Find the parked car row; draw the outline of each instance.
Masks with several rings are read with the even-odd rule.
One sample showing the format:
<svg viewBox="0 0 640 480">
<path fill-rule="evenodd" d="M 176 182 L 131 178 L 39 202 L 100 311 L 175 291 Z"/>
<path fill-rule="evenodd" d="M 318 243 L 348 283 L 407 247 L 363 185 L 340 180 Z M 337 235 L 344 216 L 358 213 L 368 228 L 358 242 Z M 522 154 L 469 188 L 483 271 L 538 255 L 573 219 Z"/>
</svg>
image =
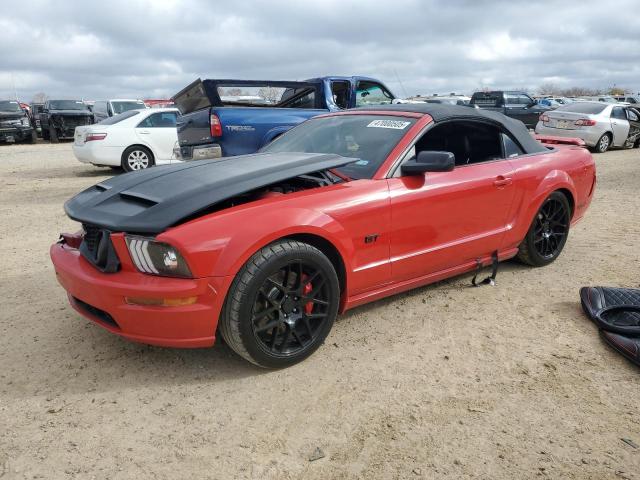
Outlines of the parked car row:
<svg viewBox="0 0 640 480">
<path fill-rule="evenodd" d="M 45 102 L 34 102 L 29 105 L 10 100 L 0 100 L 0 129 L 2 133 L 0 137 L 0 142 L 35 142 L 38 136 L 53 143 L 57 142 L 62 139 L 73 139 L 75 126 L 84 126 L 100 122 L 113 116 L 130 110 L 172 105 L 173 101 L 157 99 L 149 101 L 150 105 L 139 99 L 114 99 L 91 102 L 75 99 L 52 99 Z M 29 124 L 24 119 L 19 122 L 14 122 L 16 115 L 21 119 L 26 118 Z M 34 132 L 36 136 L 32 136 L 30 129 Z"/>
</svg>

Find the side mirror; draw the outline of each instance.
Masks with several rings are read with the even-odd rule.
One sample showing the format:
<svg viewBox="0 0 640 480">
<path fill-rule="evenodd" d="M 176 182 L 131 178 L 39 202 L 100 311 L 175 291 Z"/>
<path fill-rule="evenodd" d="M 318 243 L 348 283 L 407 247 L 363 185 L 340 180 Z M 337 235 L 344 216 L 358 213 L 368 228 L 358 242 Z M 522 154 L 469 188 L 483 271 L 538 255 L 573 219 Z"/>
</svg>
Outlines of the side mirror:
<svg viewBox="0 0 640 480">
<path fill-rule="evenodd" d="M 452 171 L 455 166 L 455 156 L 453 153 L 444 151 L 420 151 L 415 159 L 410 160 L 403 164 L 401 170 L 403 174 L 410 175 L 414 175 L 429 172 L 443 172 Z"/>
</svg>

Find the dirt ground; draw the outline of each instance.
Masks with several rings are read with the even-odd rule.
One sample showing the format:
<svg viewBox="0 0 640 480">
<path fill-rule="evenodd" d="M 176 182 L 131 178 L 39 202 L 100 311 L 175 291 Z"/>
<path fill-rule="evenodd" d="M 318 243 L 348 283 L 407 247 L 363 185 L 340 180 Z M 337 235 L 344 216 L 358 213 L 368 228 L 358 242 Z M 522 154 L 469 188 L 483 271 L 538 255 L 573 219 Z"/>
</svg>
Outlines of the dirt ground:
<svg viewBox="0 0 640 480">
<path fill-rule="evenodd" d="M 596 197 L 586 218 L 573 229 L 562 257 L 548 268 L 532 269 L 510 261 L 501 266 L 496 287 L 469 288 L 470 274 L 361 307 L 339 318 L 323 348 L 303 363 L 282 371 L 262 371 L 236 356 L 223 344 L 203 350 L 174 350 L 137 345 L 112 335 L 74 313 L 55 279 L 47 249 L 60 232 L 77 228 L 63 213 L 62 202 L 77 192 L 113 174 L 111 170 L 78 164 L 68 144 L 0 145 L 0 434 L 0 478 L 73 478 L 84 479 L 179 478 L 331 479 L 335 478 L 640 479 L 640 450 L 621 441 L 623 437 L 640 445 L 640 371 L 606 346 L 581 311 L 577 289 L 586 284 L 640 287 L 640 150 L 617 151 L 597 156 L 598 182 Z"/>
</svg>

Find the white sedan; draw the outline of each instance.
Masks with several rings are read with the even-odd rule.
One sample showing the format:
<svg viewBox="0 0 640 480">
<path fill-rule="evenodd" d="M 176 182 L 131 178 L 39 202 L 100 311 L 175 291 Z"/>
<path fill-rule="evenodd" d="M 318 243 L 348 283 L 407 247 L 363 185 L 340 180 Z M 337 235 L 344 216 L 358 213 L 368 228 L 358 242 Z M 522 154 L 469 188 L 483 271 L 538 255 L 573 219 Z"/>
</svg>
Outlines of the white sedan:
<svg viewBox="0 0 640 480">
<path fill-rule="evenodd" d="M 173 154 L 173 149 L 177 142 L 176 125 L 178 110 L 174 108 L 162 108 L 160 109 L 149 109 L 131 110 L 108 118 L 97 124 L 76 127 L 75 132 L 73 150 L 76 157 L 80 162 L 89 163 L 100 166 L 121 167 L 126 171 L 142 170 L 152 166 L 180 162 Z"/>
</svg>

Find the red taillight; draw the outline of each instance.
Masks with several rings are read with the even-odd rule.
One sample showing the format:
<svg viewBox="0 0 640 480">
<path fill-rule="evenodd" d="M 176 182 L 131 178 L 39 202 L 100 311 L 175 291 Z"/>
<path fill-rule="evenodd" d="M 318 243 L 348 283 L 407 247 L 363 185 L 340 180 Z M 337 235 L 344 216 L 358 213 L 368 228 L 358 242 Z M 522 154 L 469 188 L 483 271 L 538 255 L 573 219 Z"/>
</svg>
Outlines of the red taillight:
<svg viewBox="0 0 640 480">
<path fill-rule="evenodd" d="M 211 114 L 210 117 L 210 135 L 213 137 L 218 137 L 222 136 L 222 126 L 219 118 L 215 114 Z"/>
<path fill-rule="evenodd" d="M 541 114 L 539 118 L 539 120 L 545 123 L 549 121 L 549 117 L 545 114 Z"/>
<path fill-rule="evenodd" d="M 577 120 L 573 123 L 577 126 L 592 126 L 596 125 L 596 121 L 595 120 L 587 119 L 580 119 L 578 120 Z"/>
<path fill-rule="evenodd" d="M 105 139 L 107 135 L 107 133 L 88 133 L 85 139 L 85 142 L 101 140 Z"/>
</svg>

